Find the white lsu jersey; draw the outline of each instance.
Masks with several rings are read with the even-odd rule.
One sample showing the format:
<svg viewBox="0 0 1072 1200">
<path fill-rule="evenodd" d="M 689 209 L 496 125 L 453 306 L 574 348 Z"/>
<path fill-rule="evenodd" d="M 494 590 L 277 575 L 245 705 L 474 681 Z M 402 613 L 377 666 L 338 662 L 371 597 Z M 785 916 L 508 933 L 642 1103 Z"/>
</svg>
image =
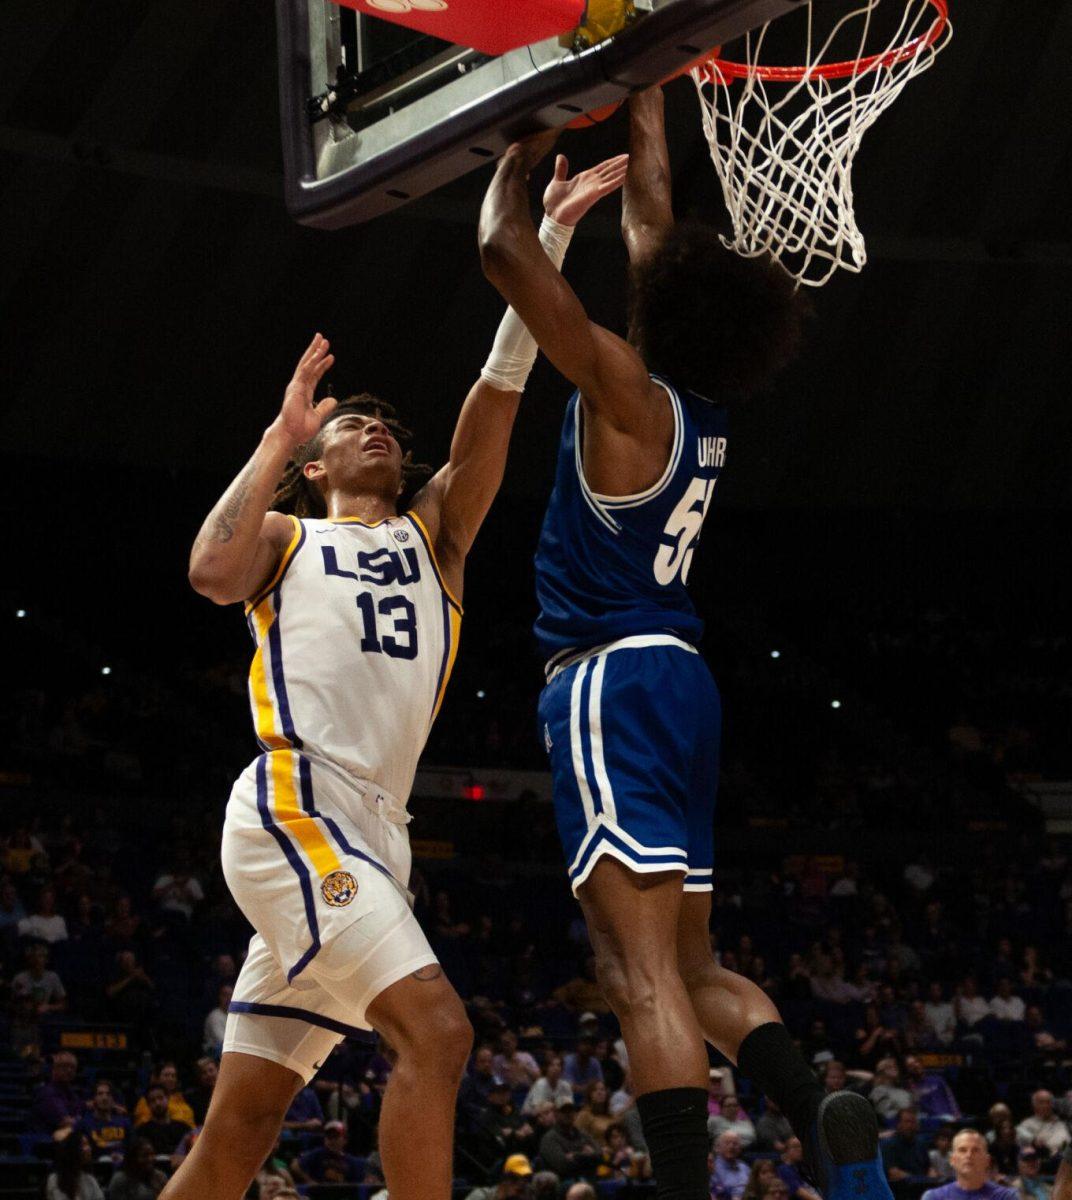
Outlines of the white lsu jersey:
<svg viewBox="0 0 1072 1200">
<path fill-rule="evenodd" d="M 370 525 L 355 518 L 292 520 L 295 531 L 273 578 L 245 610 L 257 647 L 250 670 L 249 690 L 257 739 L 265 751 L 292 750 L 342 769 L 347 775 L 375 784 L 404 806 L 409 795 L 420 756 L 443 697 L 457 651 L 462 609 L 442 580 L 427 531 L 419 517 L 411 512 Z"/>
</svg>

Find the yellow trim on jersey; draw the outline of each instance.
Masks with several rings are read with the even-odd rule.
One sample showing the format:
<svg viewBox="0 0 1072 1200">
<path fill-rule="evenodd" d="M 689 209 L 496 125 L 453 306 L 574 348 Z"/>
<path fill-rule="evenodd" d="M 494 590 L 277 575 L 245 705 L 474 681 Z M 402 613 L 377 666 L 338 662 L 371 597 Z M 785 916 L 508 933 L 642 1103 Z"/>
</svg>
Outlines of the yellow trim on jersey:
<svg viewBox="0 0 1072 1200">
<path fill-rule="evenodd" d="M 462 613 L 455 607 L 451 606 L 449 610 L 450 630 L 450 643 L 446 667 L 432 713 L 431 723 L 434 723 L 440 709 L 451 675 L 457 655 L 460 642 L 460 635 L 462 620 Z"/>
<path fill-rule="evenodd" d="M 255 627 L 258 644 L 250 668 L 249 681 L 254 707 L 255 732 L 261 743 L 270 750 L 288 749 L 291 743 L 282 734 L 276 706 L 269 691 L 265 658 L 265 650 L 268 633 L 276 618 L 269 595 L 250 614 Z"/>
<path fill-rule="evenodd" d="M 314 869 L 322 877 L 340 868 L 340 861 L 314 819 L 300 808 L 295 780 L 298 763 L 298 756 L 290 750 L 278 750 L 269 755 L 272 781 L 272 806 L 274 817 L 297 841 Z"/>
<path fill-rule="evenodd" d="M 286 570 L 292 558 L 301 539 L 302 529 L 300 520 L 291 514 L 286 514 L 293 525 L 294 529 L 291 539 L 281 557 L 276 570 L 270 580 L 253 599 L 245 604 L 245 611 L 247 615 L 276 587 Z"/>
<path fill-rule="evenodd" d="M 410 518 L 419 528 L 422 533 L 429 556 L 439 584 L 448 599 L 457 610 L 460 615 L 463 611 L 462 605 L 446 583 L 435 553 L 432 539 L 426 526 L 415 510 L 409 510 L 404 515 Z"/>
</svg>

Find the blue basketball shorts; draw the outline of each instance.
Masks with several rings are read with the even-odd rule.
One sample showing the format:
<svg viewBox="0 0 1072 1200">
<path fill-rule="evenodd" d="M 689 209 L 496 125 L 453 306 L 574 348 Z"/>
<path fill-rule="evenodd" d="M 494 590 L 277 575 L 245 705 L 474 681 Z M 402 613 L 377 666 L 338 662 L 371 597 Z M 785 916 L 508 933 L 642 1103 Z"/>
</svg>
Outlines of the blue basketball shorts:
<svg viewBox="0 0 1072 1200">
<path fill-rule="evenodd" d="M 670 634 L 634 636 L 566 658 L 555 666 L 539 701 L 539 726 L 550 758 L 556 818 L 575 894 L 601 857 L 610 855 L 636 872 L 681 871 L 686 891 L 712 891 L 713 859 L 713 819 L 717 788 L 721 719 L 720 693 L 706 664 L 694 647 Z"/>
</svg>

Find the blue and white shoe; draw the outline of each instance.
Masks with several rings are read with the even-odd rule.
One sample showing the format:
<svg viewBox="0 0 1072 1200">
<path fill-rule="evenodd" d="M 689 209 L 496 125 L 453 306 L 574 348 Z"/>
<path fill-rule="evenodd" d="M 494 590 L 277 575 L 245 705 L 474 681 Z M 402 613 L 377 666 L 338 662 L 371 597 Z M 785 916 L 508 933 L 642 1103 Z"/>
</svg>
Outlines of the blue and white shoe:
<svg viewBox="0 0 1072 1200">
<path fill-rule="evenodd" d="M 853 1092 L 841 1091 L 827 1096 L 820 1105 L 812 1138 L 806 1152 L 806 1164 L 809 1174 L 825 1200 L 893 1200 L 879 1151 L 877 1118 L 873 1108 L 867 1099 Z"/>
</svg>

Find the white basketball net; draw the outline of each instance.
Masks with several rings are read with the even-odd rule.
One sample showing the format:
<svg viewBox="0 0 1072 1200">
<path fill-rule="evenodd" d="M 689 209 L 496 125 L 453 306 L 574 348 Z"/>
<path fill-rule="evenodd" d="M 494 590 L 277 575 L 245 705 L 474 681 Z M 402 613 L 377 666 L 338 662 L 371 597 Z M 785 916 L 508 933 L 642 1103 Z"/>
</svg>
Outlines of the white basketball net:
<svg viewBox="0 0 1072 1200">
<path fill-rule="evenodd" d="M 864 238 L 857 225 L 853 208 L 852 165 L 865 133 L 915 76 L 928 69 L 952 33 L 948 21 L 933 44 L 928 34 L 940 16 L 932 0 L 907 0 L 904 16 L 885 48 L 868 44 L 874 37 L 872 17 L 882 0 L 864 0 L 837 22 L 824 41 L 813 43 L 812 2 L 806 0 L 807 46 L 803 77 L 793 80 L 765 80 L 757 74 L 769 24 L 746 36 L 742 78 L 716 60 L 691 71 L 701 102 L 704 130 L 732 221 L 733 237 L 724 242 L 745 257 L 770 253 L 801 285 L 822 286 L 839 267 L 859 273 L 867 261 Z M 870 67 L 858 62 L 846 77 L 828 79 L 815 72 L 835 42 L 842 47 L 846 36 L 852 36 L 856 60 L 880 56 Z"/>
</svg>

